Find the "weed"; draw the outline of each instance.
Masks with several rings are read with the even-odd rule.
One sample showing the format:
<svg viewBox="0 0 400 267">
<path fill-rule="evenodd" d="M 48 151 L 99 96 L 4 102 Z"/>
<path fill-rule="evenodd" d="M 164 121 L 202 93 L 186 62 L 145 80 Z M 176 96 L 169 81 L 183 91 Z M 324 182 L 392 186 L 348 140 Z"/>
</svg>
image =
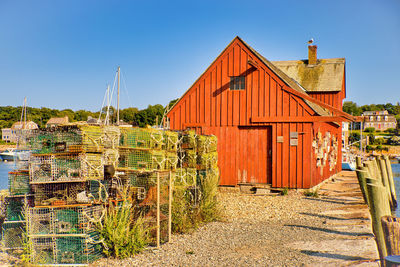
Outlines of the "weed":
<svg viewBox="0 0 400 267">
<path fill-rule="evenodd" d="M 200 212 L 203 222 L 207 222 L 215 221 L 221 218 L 220 213 L 219 205 L 217 200 L 218 188 L 219 179 L 219 175 L 217 171 L 210 173 L 204 177 L 201 185 L 202 193 L 202 200 L 200 206 Z"/>
<path fill-rule="evenodd" d="M 188 255 L 193 255 L 194 253 L 194 251 L 190 250 L 185 252 L 187 256 Z"/>
<path fill-rule="evenodd" d="M 306 190 L 305 192 L 304 190 L 304 195 L 310 197 L 319 198 L 319 195 L 318 190 Z"/>
<path fill-rule="evenodd" d="M 130 201 L 124 200 L 121 206 L 109 206 L 106 211 L 103 222 L 98 224 L 98 229 L 102 238 L 103 238 L 105 248 L 104 253 L 108 256 L 112 256 L 118 258 L 125 258 L 133 256 L 142 251 L 144 247 L 148 245 L 150 239 L 149 234 L 150 230 L 145 228 L 145 219 L 140 216 L 136 219 L 134 217 L 134 208 Z"/>
<path fill-rule="evenodd" d="M 282 192 L 281 190 L 281 195 L 288 195 L 288 189 L 286 186 L 285 188 L 283 188 Z"/>
</svg>

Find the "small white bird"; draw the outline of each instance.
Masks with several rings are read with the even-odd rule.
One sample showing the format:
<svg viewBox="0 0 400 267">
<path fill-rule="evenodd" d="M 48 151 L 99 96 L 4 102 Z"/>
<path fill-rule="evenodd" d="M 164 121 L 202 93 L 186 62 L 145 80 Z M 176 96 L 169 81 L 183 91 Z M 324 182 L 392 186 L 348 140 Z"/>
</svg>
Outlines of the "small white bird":
<svg viewBox="0 0 400 267">
<path fill-rule="evenodd" d="M 314 42 L 314 39 L 312 38 L 306 43 L 311 44 Z"/>
</svg>

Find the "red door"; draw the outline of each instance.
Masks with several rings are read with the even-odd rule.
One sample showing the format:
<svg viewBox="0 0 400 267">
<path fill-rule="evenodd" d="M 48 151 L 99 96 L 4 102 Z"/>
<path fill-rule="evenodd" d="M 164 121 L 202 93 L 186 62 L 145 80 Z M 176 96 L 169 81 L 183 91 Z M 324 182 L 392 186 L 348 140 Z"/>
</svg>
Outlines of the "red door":
<svg viewBox="0 0 400 267">
<path fill-rule="evenodd" d="M 271 127 L 239 127 L 239 132 L 237 140 L 238 144 L 236 147 L 236 169 L 238 183 L 253 183 L 268 184 L 272 183 L 272 131 Z"/>
</svg>

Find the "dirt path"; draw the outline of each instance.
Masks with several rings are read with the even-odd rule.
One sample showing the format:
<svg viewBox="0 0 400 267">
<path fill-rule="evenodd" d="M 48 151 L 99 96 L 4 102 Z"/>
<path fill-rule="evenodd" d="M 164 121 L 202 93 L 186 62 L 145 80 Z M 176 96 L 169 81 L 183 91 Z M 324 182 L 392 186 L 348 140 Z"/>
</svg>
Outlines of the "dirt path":
<svg viewBox="0 0 400 267">
<path fill-rule="evenodd" d="M 122 260 L 104 259 L 93 264 L 92 266 L 221 266 L 378 266 L 378 256 L 371 229 L 369 216 L 367 208 L 363 203 L 354 172 L 343 172 L 336 178 L 323 185 L 319 190 L 320 198 L 306 197 L 301 193 L 292 191 L 286 196 L 266 196 L 244 195 L 237 192 L 222 192 L 219 197 L 224 210 L 225 222 L 215 222 L 202 227 L 191 234 L 183 235 L 174 235 L 172 242 L 162 245 L 161 249 L 149 249 L 133 258 Z"/>
</svg>

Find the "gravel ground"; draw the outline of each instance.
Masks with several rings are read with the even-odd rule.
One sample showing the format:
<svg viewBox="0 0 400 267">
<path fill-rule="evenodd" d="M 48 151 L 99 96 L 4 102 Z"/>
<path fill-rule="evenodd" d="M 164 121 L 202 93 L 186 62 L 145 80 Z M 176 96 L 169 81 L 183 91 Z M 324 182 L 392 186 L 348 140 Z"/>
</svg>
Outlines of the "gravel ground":
<svg viewBox="0 0 400 267">
<path fill-rule="evenodd" d="M 285 196 L 267 196 L 245 195 L 237 193 L 220 192 L 219 197 L 224 213 L 224 221 L 211 223 L 201 227 L 192 234 L 178 235 L 173 236 L 172 242 L 162 245 L 160 249 L 148 249 L 136 257 L 122 260 L 104 259 L 97 262 L 91 266 L 264 266 L 319 266 L 358 265 L 377 266 L 375 248 L 370 229 L 368 218 L 357 218 L 357 222 L 341 215 L 344 205 L 354 204 L 354 199 L 335 197 L 309 198 L 298 192 L 291 192 Z M 333 211 L 340 211 L 335 214 L 329 214 Z"/>
</svg>

